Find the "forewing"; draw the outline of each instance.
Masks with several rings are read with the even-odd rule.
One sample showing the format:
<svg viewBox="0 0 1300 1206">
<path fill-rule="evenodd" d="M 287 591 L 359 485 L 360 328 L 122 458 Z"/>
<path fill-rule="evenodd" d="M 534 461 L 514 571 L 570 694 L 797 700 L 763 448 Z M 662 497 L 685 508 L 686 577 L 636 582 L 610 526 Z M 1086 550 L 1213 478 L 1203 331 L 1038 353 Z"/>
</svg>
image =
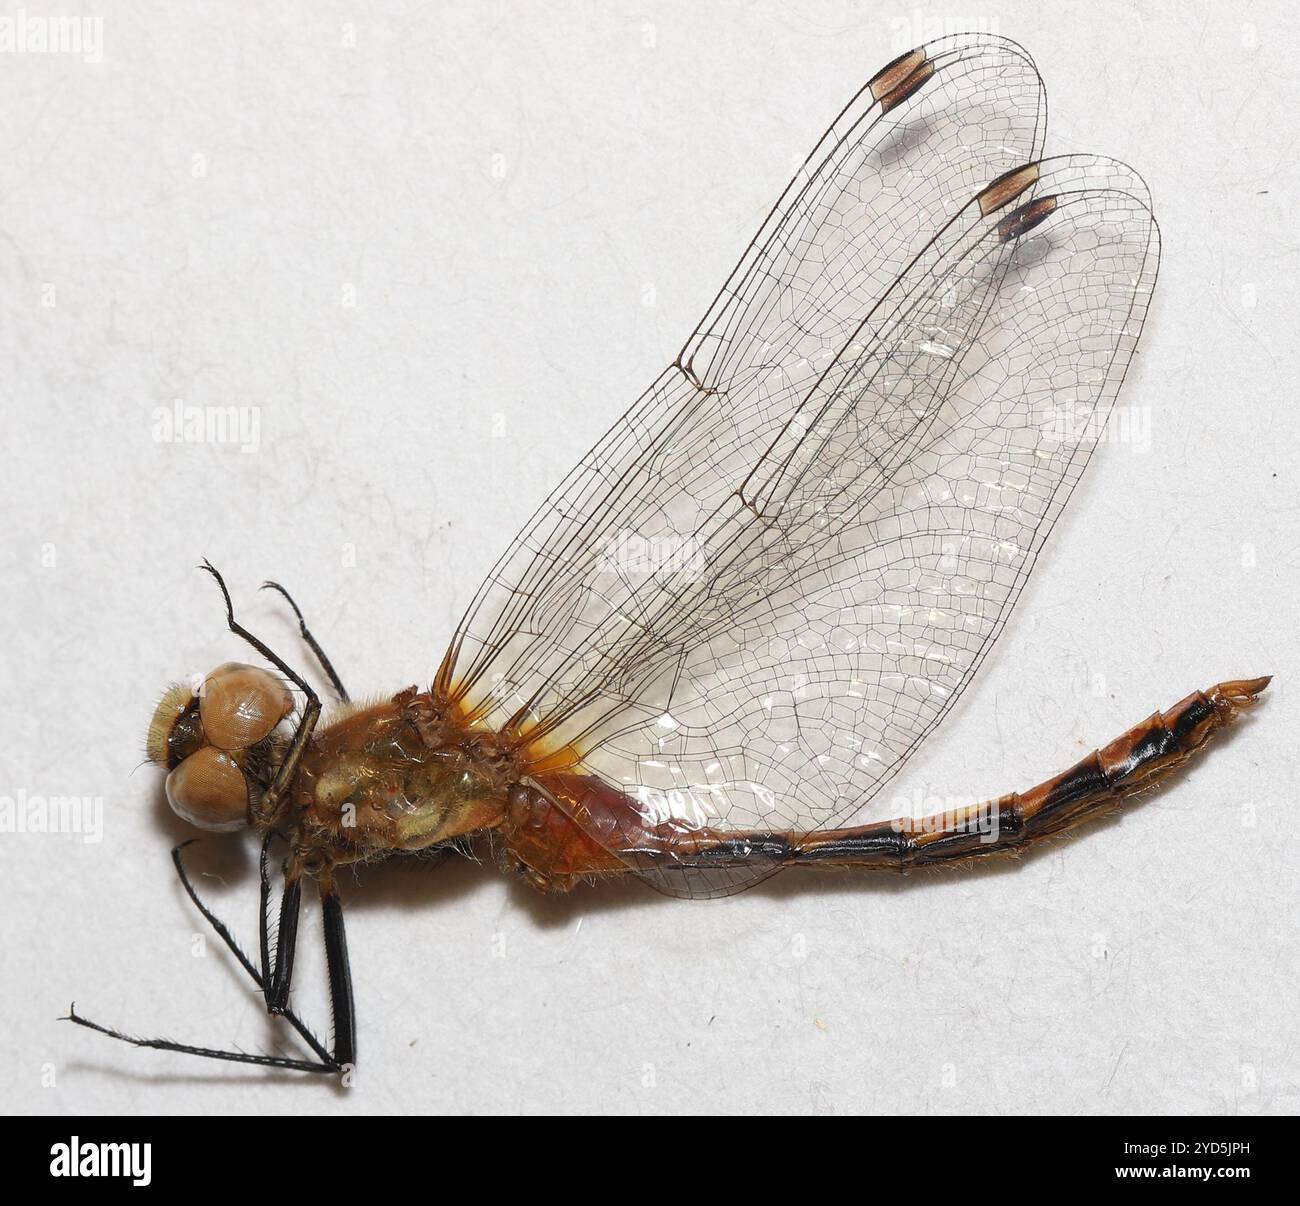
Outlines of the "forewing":
<svg viewBox="0 0 1300 1206">
<path fill-rule="evenodd" d="M 925 46 L 885 68 L 850 102 L 792 181 L 681 355 L 560 485 L 503 557 L 475 598 L 438 673 L 439 685 L 486 723 L 498 725 L 520 713 L 553 725 L 600 694 L 636 695 L 638 684 L 610 682 L 608 660 L 664 602 L 663 572 L 702 555 L 697 534 L 750 473 L 852 333 L 932 236 L 987 180 L 1039 155 L 1045 128 L 1045 98 L 1038 74 L 1024 52 L 1007 40 L 960 35 Z"/>
</svg>

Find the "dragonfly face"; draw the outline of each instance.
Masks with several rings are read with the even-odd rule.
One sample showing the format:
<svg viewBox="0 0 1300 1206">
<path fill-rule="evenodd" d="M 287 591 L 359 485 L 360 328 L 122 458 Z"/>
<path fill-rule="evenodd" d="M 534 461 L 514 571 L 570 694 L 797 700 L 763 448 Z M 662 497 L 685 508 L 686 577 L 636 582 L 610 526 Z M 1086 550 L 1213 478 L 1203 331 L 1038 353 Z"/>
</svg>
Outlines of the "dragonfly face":
<svg viewBox="0 0 1300 1206">
<path fill-rule="evenodd" d="M 273 733 L 293 708 L 293 699 L 281 680 L 262 668 L 236 663 L 224 663 L 205 678 L 197 693 L 187 684 L 176 684 L 167 689 L 150 722 L 146 746 L 150 760 L 169 771 L 165 786 L 168 802 L 177 815 L 199 828 L 213 832 L 232 832 L 249 824 L 249 797 L 261 787 L 274 757 Z"/>
</svg>

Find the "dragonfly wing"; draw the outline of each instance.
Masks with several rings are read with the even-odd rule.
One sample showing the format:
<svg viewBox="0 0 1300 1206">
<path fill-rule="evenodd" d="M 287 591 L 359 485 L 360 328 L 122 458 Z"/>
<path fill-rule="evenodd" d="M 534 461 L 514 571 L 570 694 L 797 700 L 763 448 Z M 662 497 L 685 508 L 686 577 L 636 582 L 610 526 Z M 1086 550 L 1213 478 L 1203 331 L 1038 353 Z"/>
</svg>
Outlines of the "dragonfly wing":
<svg viewBox="0 0 1300 1206">
<path fill-rule="evenodd" d="M 639 567 L 694 556 L 692 535 L 746 476 L 863 318 L 937 229 L 988 179 L 1040 155 L 1047 109 L 1041 80 L 1025 52 L 1008 40 L 958 35 L 913 51 L 882 71 L 844 109 L 790 184 L 680 356 L 561 483 L 499 562 L 469 607 L 438 674 L 438 685 L 485 722 L 499 725 L 523 707 L 548 716 L 580 703 L 592 690 L 592 665 L 657 594 L 656 580 Z"/>
</svg>

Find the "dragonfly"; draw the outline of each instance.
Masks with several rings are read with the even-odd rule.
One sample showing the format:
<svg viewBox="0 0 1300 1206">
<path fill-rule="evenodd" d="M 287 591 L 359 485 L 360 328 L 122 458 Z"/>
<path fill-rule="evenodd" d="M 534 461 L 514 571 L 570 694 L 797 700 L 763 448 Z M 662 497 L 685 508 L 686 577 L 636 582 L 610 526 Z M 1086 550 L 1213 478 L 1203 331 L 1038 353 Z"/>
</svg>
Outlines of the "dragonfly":
<svg viewBox="0 0 1300 1206">
<path fill-rule="evenodd" d="M 260 664 L 225 663 L 199 684 L 170 687 L 153 714 L 146 745 L 174 810 L 200 830 L 261 833 L 259 957 L 255 963 L 195 891 L 180 845 L 172 854 L 183 888 L 277 1015 L 295 1030 L 311 1055 L 264 1054 L 133 1036 L 70 1011 L 69 1020 L 137 1046 L 280 1069 L 350 1076 L 356 1061 L 356 1020 L 339 883 L 341 869 L 399 855 L 484 851 L 504 870 L 552 893 L 609 876 L 636 876 L 673 897 L 715 897 L 743 890 L 786 868 L 897 870 L 999 857 L 1062 834 L 1158 784 L 1255 700 L 1269 677 L 1222 681 L 1154 714 L 1044 784 L 937 816 L 848 825 L 913 756 L 962 695 L 1003 630 L 1048 537 L 1091 458 L 1136 348 L 1157 279 L 1159 235 L 1145 183 L 1129 166 L 1092 154 L 1043 157 L 1047 104 L 1041 76 L 1022 47 L 1001 37 L 957 34 L 909 51 L 875 74 L 840 113 L 784 191 L 678 356 L 550 495 L 486 578 L 430 679 L 374 703 L 355 704 L 290 594 L 276 583 L 337 702 L 327 712 L 307 677 L 236 620 L 230 590 L 211 564 L 229 630 L 257 654 Z M 320 897 L 333 1032 L 326 1046 L 290 1006 L 301 894 L 313 882 Z M 274 930 L 270 847 L 286 842 Z"/>
</svg>

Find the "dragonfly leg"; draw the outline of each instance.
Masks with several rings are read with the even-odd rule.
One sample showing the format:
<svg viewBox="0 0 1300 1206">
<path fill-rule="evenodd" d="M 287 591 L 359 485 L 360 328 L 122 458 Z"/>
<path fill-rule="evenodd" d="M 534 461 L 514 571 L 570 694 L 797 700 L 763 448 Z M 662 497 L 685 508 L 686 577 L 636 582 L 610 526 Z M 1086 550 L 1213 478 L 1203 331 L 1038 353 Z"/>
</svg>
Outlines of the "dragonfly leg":
<svg viewBox="0 0 1300 1206">
<path fill-rule="evenodd" d="M 266 920 L 269 901 L 269 881 L 266 869 L 266 844 L 264 841 L 260 863 L 261 880 L 260 901 L 260 933 L 264 999 L 269 1014 L 283 1014 L 287 1009 L 296 949 L 298 921 L 301 898 L 301 872 L 297 864 L 291 860 L 285 871 L 284 887 L 281 898 L 274 959 L 272 963 Z"/>
<path fill-rule="evenodd" d="M 74 1003 L 65 1019 L 134 1046 L 196 1055 L 200 1057 L 294 1071 L 331 1074 L 343 1071 L 344 1062 L 331 1054 L 294 1012 L 286 1008 L 280 1012 L 318 1057 L 311 1060 L 211 1048 L 160 1038 L 140 1038 L 102 1025 L 77 1014 Z M 265 890 L 263 894 L 262 924 L 263 972 L 259 973 L 235 940 L 228 927 L 216 917 L 199 896 L 184 865 L 181 852 L 191 842 L 184 842 L 173 849 L 172 858 L 179 878 L 192 902 L 265 996 L 268 985 L 265 922 Z M 266 843 L 263 844 L 264 863 Z"/>
<path fill-rule="evenodd" d="M 262 885 L 259 933 L 261 949 L 261 969 L 260 973 L 236 942 L 228 927 L 210 910 L 195 889 L 183 862 L 181 852 L 198 838 L 182 843 L 173 849 L 172 858 L 177 874 L 191 901 L 266 997 L 270 981 L 267 928 L 265 920 L 269 884 L 265 870 L 266 852 L 273 834 L 268 834 L 261 847 Z M 308 1027 L 292 1010 L 286 1008 L 280 1012 L 323 1062 L 330 1059 L 328 1052 Z"/>
<path fill-rule="evenodd" d="M 356 1048 L 353 992 L 341 903 L 332 870 L 327 868 L 318 879 L 322 911 L 329 988 L 334 1027 L 334 1051 L 324 1056 L 342 1073 L 354 1064 Z M 260 860 L 260 941 L 264 995 L 268 1012 L 292 1018 L 288 1003 L 297 937 L 297 923 L 301 894 L 301 870 L 292 860 L 287 868 L 280 909 L 280 919 L 273 967 L 267 925 L 270 894 L 267 855 L 271 834 L 262 844 Z"/>
<path fill-rule="evenodd" d="M 348 956 L 341 900 L 331 872 L 326 872 L 319 881 L 323 918 L 329 987 L 333 1020 L 333 1059 L 343 1072 L 355 1064 L 356 1050 L 355 1013 L 352 981 Z"/>
<path fill-rule="evenodd" d="M 341 702 L 346 703 L 350 702 L 350 697 L 332 663 L 308 628 L 300 608 L 285 588 L 275 581 L 263 582 L 261 589 L 276 591 L 288 602 L 298 621 L 301 635 L 304 641 L 313 652 L 321 668 L 328 678 Z"/>
<path fill-rule="evenodd" d="M 109 1028 L 76 1013 L 74 1001 L 67 1016 L 59 1020 L 67 1020 L 133 1046 L 195 1055 L 200 1057 L 294 1071 L 331 1074 L 340 1071 L 334 1064 L 198 1046 L 159 1038 L 146 1039 Z"/>
</svg>

